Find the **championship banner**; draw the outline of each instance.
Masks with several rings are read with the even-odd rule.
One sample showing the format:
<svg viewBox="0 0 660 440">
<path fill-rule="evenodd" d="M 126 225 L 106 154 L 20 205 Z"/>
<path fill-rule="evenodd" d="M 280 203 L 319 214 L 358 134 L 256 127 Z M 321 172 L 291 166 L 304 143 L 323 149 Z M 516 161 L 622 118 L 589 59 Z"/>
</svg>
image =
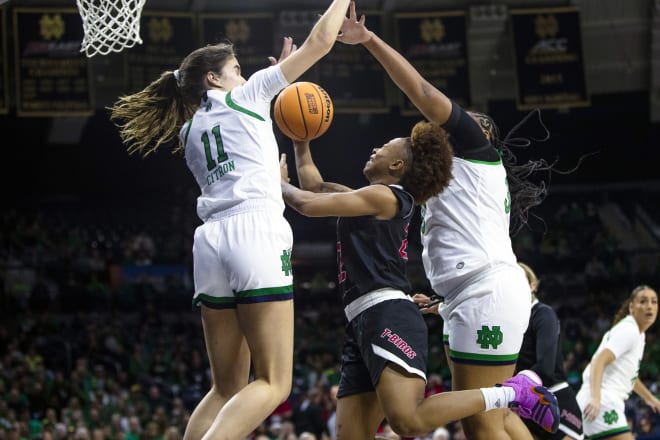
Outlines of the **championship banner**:
<svg viewBox="0 0 660 440">
<path fill-rule="evenodd" d="M 463 11 L 445 12 L 403 13 L 395 14 L 396 39 L 399 51 L 419 72 L 426 79 L 448 96 L 464 107 L 469 107 L 471 100 L 468 63 L 466 27 L 466 17 Z M 419 112 L 403 93 L 401 93 L 401 110 L 403 114 L 418 114 Z"/>
<path fill-rule="evenodd" d="M 141 90 L 160 77 L 164 71 L 172 71 L 178 68 L 181 62 L 190 52 L 198 47 L 193 28 L 193 14 L 144 11 L 141 17 L 140 27 L 143 44 L 138 44 L 131 48 L 124 50 L 124 69 L 128 88 L 131 93 Z"/>
<path fill-rule="evenodd" d="M 330 52 L 318 62 L 318 82 L 330 95 L 332 99 L 335 113 L 357 113 L 366 111 L 373 113 L 384 113 L 389 111 L 387 99 L 387 88 L 388 80 L 386 72 L 371 54 L 361 45 L 348 45 L 340 43 L 336 43 Z M 374 11 L 365 11 L 368 28 L 378 35 L 382 35 L 382 13 Z"/>
<path fill-rule="evenodd" d="M 560 108 L 586 106 L 590 105 L 590 99 L 587 92 L 583 61 L 580 19 L 578 9 L 571 7 L 528 9 L 517 9 L 511 10 L 512 33 L 516 63 L 517 91 L 517 107 L 521 110 L 528 110 L 534 108 Z"/>
<path fill-rule="evenodd" d="M 278 59 L 281 49 L 281 39 L 274 38 L 274 15 L 269 13 L 247 13 L 243 14 L 204 14 L 199 17 L 199 25 L 203 44 L 214 44 L 227 41 L 232 43 L 236 51 L 242 74 L 245 78 L 249 78 L 253 73 L 270 65 L 268 57 L 273 56 Z M 273 46 L 277 43 L 277 47 Z"/>
<path fill-rule="evenodd" d="M 89 60 L 80 50 L 83 37 L 83 28 L 78 9 L 17 8 L 12 11 L 15 35 L 15 71 L 17 94 L 17 115 L 22 116 L 88 116 L 94 113 L 94 98 L 91 83 L 91 70 Z"/>
<path fill-rule="evenodd" d="M 9 111 L 8 84 L 8 64 L 7 41 L 7 26 L 6 7 L 0 7 L 0 84 L 0 114 L 7 114 Z"/>
</svg>

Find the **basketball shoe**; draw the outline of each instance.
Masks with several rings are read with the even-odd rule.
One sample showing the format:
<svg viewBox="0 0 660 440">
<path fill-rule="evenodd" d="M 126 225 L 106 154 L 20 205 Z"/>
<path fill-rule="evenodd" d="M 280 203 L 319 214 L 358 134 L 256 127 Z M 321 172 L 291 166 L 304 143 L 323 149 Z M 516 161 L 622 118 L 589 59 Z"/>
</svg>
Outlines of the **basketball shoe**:
<svg viewBox="0 0 660 440">
<path fill-rule="evenodd" d="M 542 381 L 538 375 L 532 370 L 522 370 L 518 374 L 504 382 L 501 386 L 507 386 L 513 388 L 515 392 L 515 399 L 509 404 L 509 408 L 516 412 L 520 417 L 531 420 L 537 424 L 546 431 L 550 433 L 555 433 L 558 428 L 560 417 L 559 409 L 557 400 L 554 394 L 546 388 L 542 386 Z"/>
</svg>

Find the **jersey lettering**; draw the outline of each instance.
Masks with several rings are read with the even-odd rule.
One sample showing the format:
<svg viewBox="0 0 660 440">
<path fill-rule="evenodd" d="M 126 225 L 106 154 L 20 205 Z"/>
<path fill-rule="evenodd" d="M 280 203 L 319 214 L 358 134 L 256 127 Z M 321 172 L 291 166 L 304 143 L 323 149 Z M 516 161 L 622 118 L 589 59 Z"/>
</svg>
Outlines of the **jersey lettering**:
<svg viewBox="0 0 660 440">
<path fill-rule="evenodd" d="M 204 146 L 205 154 L 207 163 L 207 167 L 208 171 L 212 171 L 216 167 L 218 163 L 224 162 L 228 160 L 228 156 L 224 150 L 224 146 L 221 138 L 220 131 L 220 127 L 221 126 L 217 125 L 212 128 L 211 132 L 213 136 L 216 145 L 217 155 L 217 159 L 215 160 L 213 159 L 211 149 L 209 134 L 205 131 L 201 136 L 201 140 Z"/>
<path fill-rule="evenodd" d="M 405 232 L 406 234 L 404 239 L 399 249 L 400 256 L 405 260 L 409 259 L 408 258 L 407 252 L 408 238 L 407 238 L 409 227 L 409 223 L 408 223 L 405 228 Z"/>
<path fill-rule="evenodd" d="M 509 187 L 508 181 L 509 180 L 505 179 L 505 184 L 507 189 L 507 193 L 505 198 L 504 205 L 505 213 L 509 215 L 511 208 L 511 195 Z"/>
</svg>

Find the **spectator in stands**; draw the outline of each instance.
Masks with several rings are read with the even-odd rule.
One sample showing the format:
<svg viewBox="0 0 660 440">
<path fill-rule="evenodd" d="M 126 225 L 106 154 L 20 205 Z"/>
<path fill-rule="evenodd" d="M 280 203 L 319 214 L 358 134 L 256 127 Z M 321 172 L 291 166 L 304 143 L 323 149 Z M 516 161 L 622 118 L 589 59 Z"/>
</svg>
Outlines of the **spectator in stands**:
<svg viewBox="0 0 660 440">
<path fill-rule="evenodd" d="M 272 65 L 244 78 L 232 44 L 225 42 L 196 49 L 183 59 L 178 69 L 166 72 L 141 91 L 119 98 L 111 108 L 111 120 L 116 123 L 129 152 L 148 156 L 163 146 L 174 144 L 173 151 L 185 151 L 186 162 L 200 189 L 197 205 L 198 215 L 203 222 L 195 231 L 193 250 L 194 293 L 193 304 L 201 308 L 205 339 L 213 375 L 213 386 L 192 413 L 185 439 L 215 438 L 221 433 L 224 438 L 241 438 L 249 434 L 290 394 L 293 364 L 293 278 L 290 258 L 293 239 L 291 228 L 284 216 L 278 171 L 278 148 L 270 115 L 272 101 L 279 92 L 302 75 L 332 49 L 349 5 L 349 0 L 334 0 L 313 26 L 307 38 L 299 49 L 286 37 L 280 60 L 271 59 Z M 252 363 L 254 379 L 248 384 Z"/>
<path fill-rule="evenodd" d="M 631 294 L 623 303 L 614 317 L 611 329 L 605 333 L 598 348 L 583 373 L 583 383 L 576 397 L 583 413 L 585 435 L 592 437 L 606 437 L 617 440 L 630 440 L 634 438 L 630 430 L 625 412 L 625 401 L 634 390 L 654 412 L 660 411 L 660 402 L 638 377 L 639 367 L 645 348 L 645 333 L 656 320 L 658 311 L 658 295 L 654 289 L 646 285 L 640 285 L 632 290 Z"/>
</svg>

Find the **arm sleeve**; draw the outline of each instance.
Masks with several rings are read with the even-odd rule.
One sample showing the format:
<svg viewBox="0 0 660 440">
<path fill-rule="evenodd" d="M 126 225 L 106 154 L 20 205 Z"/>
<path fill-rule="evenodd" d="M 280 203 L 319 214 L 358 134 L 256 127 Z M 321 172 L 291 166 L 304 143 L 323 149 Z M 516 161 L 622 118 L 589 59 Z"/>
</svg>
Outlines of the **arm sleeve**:
<svg viewBox="0 0 660 440">
<path fill-rule="evenodd" d="M 531 369 L 536 371 L 544 378 L 552 378 L 554 372 L 557 360 L 560 326 L 559 321 L 554 311 L 548 306 L 540 305 L 536 312 L 533 324 L 536 337 L 536 362 Z"/>
<path fill-rule="evenodd" d="M 279 65 L 274 65 L 257 71 L 249 77 L 245 84 L 234 89 L 232 92 L 233 97 L 239 101 L 244 101 L 246 104 L 251 102 L 260 103 L 270 103 L 275 96 L 285 87 L 289 84 L 283 74 Z"/>
<path fill-rule="evenodd" d="M 500 157 L 496 150 L 486 137 L 477 122 L 458 104 L 452 100 L 452 110 L 448 120 L 442 127 L 450 134 L 450 141 L 454 149 L 454 155 L 467 160 L 479 160 L 493 162 L 499 161 Z"/>
<path fill-rule="evenodd" d="M 630 349 L 635 346 L 639 338 L 639 329 L 637 325 L 631 322 L 625 321 L 621 321 L 611 329 L 603 346 L 603 348 L 609 349 L 615 356 L 617 358 Z"/>
</svg>

